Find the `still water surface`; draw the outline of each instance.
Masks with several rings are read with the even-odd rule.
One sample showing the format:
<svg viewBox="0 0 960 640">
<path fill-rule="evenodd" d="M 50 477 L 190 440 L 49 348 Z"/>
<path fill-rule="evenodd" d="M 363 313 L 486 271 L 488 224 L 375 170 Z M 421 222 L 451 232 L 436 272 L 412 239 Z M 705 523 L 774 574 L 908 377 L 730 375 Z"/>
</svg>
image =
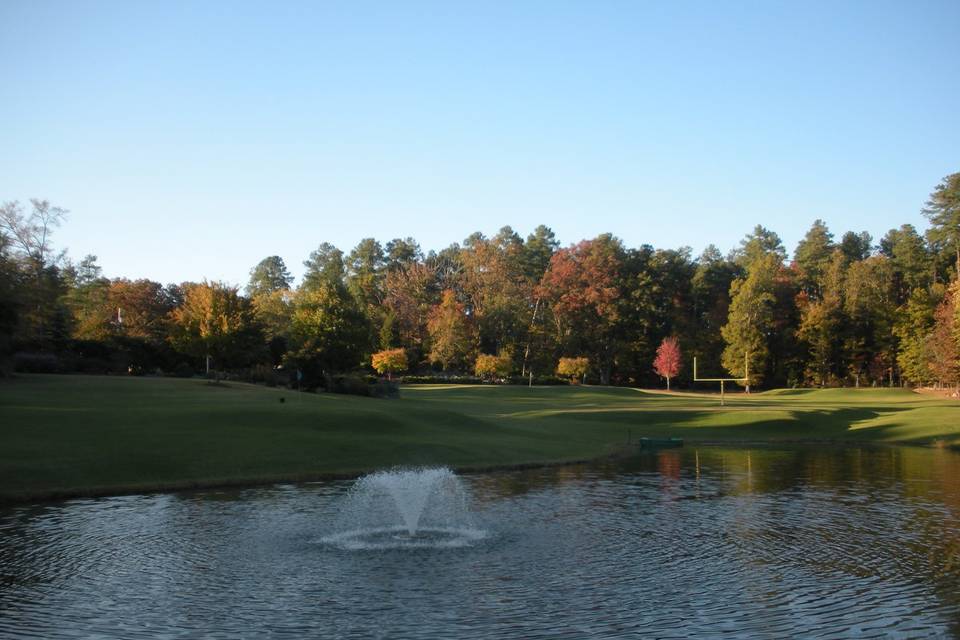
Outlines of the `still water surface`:
<svg viewBox="0 0 960 640">
<path fill-rule="evenodd" d="M 463 476 L 477 524 L 487 537 L 463 548 L 348 551 L 324 544 L 351 482 L 85 500 L 0 510 L 0 637 L 232 638 L 375 637 L 403 638 L 766 637 L 960 637 L 960 453 L 913 448 L 820 450 L 812 448 L 770 449 L 685 448 L 644 455 L 614 463 Z"/>
</svg>

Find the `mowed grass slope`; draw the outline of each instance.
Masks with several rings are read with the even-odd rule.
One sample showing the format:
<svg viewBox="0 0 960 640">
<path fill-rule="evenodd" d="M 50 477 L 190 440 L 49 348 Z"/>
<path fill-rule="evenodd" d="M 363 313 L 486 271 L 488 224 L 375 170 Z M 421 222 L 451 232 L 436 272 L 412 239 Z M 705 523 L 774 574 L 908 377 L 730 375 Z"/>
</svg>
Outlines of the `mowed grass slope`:
<svg viewBox="0 0 960 640">
<path fill-rule="evenodd" d="M 400 400 L 380 400 L 329 394 L 305 394 L 235 383 L 218 386 L 199 380 L 82 376 L 23 376 L 0 383 L 0 499 L 127 492 L 156 489 L 316 478 L 329 474 L 351 474 L 388 466 L 444 464 L 456 467 L 476 467 L 584 459 L 603 455 L 641 437 L 685 437 L 688 441 L 733 442 L 836 440 L 960 444 L 960 402 L 927 398 L 904 390 L 783 390 L 730 398 L 727 407 L 720 408 L 717 395 L 646 392 L 632 389 L 592 387 L 404 386 Z"/>
</svg>

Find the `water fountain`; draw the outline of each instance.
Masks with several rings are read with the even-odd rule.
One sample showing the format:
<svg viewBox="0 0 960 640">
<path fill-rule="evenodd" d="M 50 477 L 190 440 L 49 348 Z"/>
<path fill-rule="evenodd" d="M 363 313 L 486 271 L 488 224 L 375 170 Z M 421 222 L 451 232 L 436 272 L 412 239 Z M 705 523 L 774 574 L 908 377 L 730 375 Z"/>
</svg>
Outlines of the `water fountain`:
<svg viewBox="0 0 960 640">
<path fill-rule="evenodd" d="M 333 533 L 322 538 L 322 542 L 347 550 L 414 548 L 444 548 L 468 546 L 486 537 L 486 532 L 476 527 L 469 509 L 469 492 L 460 479 L 448 467 L 434 468 L 398 469 L 374 473 L 358 479 L 345 498 Z"/>
</svg>

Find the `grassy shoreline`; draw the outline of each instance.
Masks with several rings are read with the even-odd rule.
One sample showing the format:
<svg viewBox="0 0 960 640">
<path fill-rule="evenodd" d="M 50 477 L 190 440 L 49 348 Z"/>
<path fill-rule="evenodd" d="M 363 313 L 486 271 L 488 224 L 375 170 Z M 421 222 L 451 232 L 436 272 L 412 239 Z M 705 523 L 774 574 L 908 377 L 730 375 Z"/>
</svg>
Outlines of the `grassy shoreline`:
<svg viewBox="0 0 960 640">
<path fill-rule="evenodd" d="M 236 383 L 220 386 L 197 380 L 120 377 L 31 375 L 0 382 L 0 503 L 348 478 L 379 468 L 401 465 L 446 465 L 461 471 L 578 462 L 610 455 L 640 437 L 682 437 L 690 444 L 925 444 L 960 445 L 960 403 L 895 389 L 777 390 L 758 394 L 729 396 L 728 406 L 720 408 L 716 394 L 666 393 L 620 388 L 429 385 L 404 387 L 401 400 L 382 400 L 327 394 L 306 394 Z"/>
</svg>

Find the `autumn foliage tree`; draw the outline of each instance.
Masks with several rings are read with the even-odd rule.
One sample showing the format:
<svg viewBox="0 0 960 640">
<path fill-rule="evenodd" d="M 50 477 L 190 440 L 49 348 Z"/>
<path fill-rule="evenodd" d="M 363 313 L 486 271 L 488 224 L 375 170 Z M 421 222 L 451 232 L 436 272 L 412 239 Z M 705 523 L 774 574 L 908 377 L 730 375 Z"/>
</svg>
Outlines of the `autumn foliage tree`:
<svg viewBox="0 0 960 640">
<path fill-rule="evenodd" d="M 240 296 L 236 287 L 217 282 L 206 282 L 199 284 L 191 284 L 186 288 L 183 302 L 170 314 L 173 323 L 171 339 L 175 348 L 184 353 L 197 357 L 212 357 L 217 366 L 241 366 L 248 363 L 260 355 L 257 351 L 263 348 L 262 334 L 254 321 L 252 308 L 248 300 Z"/>
<path fill-rule="evenodd" d="M 537 292 L 550 306 L 560 347 L 567 352 L 586 352 L 594 358 L 598 366 L 602 383 L 608 383 L 617 345 L 615 329 L 618 318 L 618 301 L 620 294 L 618 279 L 622 264 L 623 248 L 619 240 L 609 235 L 602 235 L 597 238 L 558 251 L 554 254 L 539 286 Z"/>
<path fill-rule="evenodd" d="M 429 341 L 428 318 L 435 299 L 436 272 L 424 264 L 415 263 L 409 265 L 399 264 L 387 273 L 385 283 L 384 317 L 379 328 L 381 348 L 387 348 L 399 343 L 411 350 L 411 355 L 415 361 L 420 361 L 425 354 L 426 346 Z"/>
<path fill-rule="evenodd" d="M 960 386 L 960 304 L 960 280 L 956 280 L 934 313 L 934 326 L 927 338 L 926 350 L 929 371 L 940 386 Z"/>
<path fill-rule="evenodd" d="M 460 264 L 459 285 L 477 328 L 479 346 L 487 352 L 517 351 L 531 320 L 533 308 L 530 304 L 533 284 L 523 273 L 521 259 L 522 240 L 508 227 L 504 227 L 496 237 L 489 239 L 477 234 L 468 238 L 469 243 L 459 251 Z"/>
<path fill-rule="evenodd" d="M 762 380 L 763 367 L 768 354 L 768 337 L 773 323 L 774 285 L 775 274 L 782 268 L 781 258 L 774 252 L 756 258 L 749 268 L 747 277 L 733 281 L 730 291 L 731 300 L 727 324 L 722 327 L 721 332 L 726 344 L 722 357 L 722 365 L 734 376 L 746 376 L 744 362 L 748 359 L 751 378 L 746 384 L 748 392 L 751 381 L 758 382 Z"/>
<path fill-rule="evenodd" d="M 960 265 L 960 174 L 954 172 L 935 188 L 924 210 L 931 224 L 925 232 L 904 224 L 874 241 L 869 232 L 834 233 L 818 219 L 790 256 L 776 233 L 759 225 L 729 254 L 710 246 L 698 259 L 685 247 L 658 249 L 646 244 L 630 247 L 608 233 L 561 248 L 550 228 L 541 226 L 525 238 L 506 225 L 489 238 L 479 231 L 438 251 L 423 251 L 412 237 L 383 243 L 366 237 L 348 254 L 324 241 L 310 254 L 298 288 L 280 256 L 269 256 L 252 269 L 245 298 L 231 285 L 217 283 L 166 285 L 150 281 L 105 278 L 93 255 L 73 264 L 50 240 L 67 213 L 42 200 L 0 203 L 0 370 L 95 371 L 182 371 L 202 364 L 204 356 L 242 376 L 244 368 L 301 370 L 308 388 L 335 374 L 370 369 L 374 356 L 402 348 L 414 371 L 431 363 L 460 372 L 472 371 L 487 378 L 554 371 L 560 355 L 579 355 L 558 367 L 562 375 L 581 380 L 588 369 L 603 384 L 655 385 L 662 374 L 669 389 L 676 374 L 651 367 L 666 336 L 697 355 L 705 370 L 725 369 L 732 375 L 766 387 L 812 384 L 825 386 L 959 383 L 960 315 L 955 282 Z M 377 358 L 378 371 L 391 375 L 397 363 Z"/>
<path fill-rule="evenodd" d="M 476 359 L 474 370 L 475 375 L 490 380 L 498 377 L 503 378 L 509 375 L 511 370 L 511 356 L 509 352 L 502 352 L 496 355 L 490 354 L 479 354 Z"/>
<path fill-rule="evenodd" d="M 579 380 L 585 381 L 585 377 L 589 369 L 589 359 L 586 357 L 564 357 L 559 359 L 556 371 L 559 376 L 570 378 L 571 382 L 575 382 Z"/>
<path fill-rule="evenodd" d="M 371 360 L 372 365 L 376 371 L 382 375 L 385 373 L 390 380 L 393 373 L 398 373 L 407 369 L 408 365 L 407 355 L 405 350 L 401 348 L 395 348 L 381 351 L 373 354 Z"/>
<path fill-rule="evenodd" d="M 467 315 L 464 305 L 456 300 L 455 293 L 451 290 L 445 290 L 440 303 L 431 310 L 427 324 L 431 342 L 430 361 L 441 364 L 444 370 L 453 365 L 469 360 L 475 346 L 474 329 L 471 319 Z"/>
<path fill-rule="evenodd" d="M 658 374 L 666 379 L 667 383 L 667 390 L 670 391 L 670 380 L 678 375 L 681 367 L 681 352 L 678 339 L 675 337 L 667 337 L 661 343 L 657 351 L 656 359 L 654 361 L 654 369 Z"/>
</svg>

